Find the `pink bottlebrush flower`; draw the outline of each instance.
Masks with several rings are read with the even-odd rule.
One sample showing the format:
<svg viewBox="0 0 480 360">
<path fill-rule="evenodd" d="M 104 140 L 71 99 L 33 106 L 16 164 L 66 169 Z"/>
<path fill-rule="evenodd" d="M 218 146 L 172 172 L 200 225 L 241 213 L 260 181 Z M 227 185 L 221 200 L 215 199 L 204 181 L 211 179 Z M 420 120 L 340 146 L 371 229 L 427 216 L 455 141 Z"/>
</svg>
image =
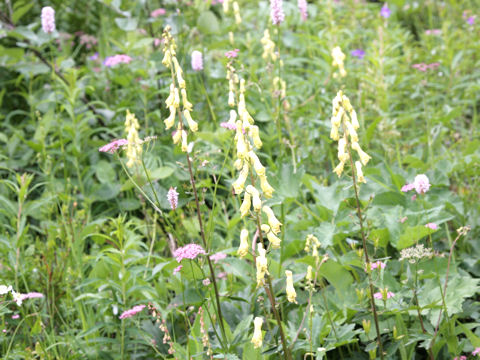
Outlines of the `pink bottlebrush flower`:
<svg viewBox="0 0 480 360">
<path fill-rule="evenodd" d="M 150 15 L 151 17 L 155 18 L 166 14 L 166 9 L 162 8 L 158 8 L 158 9 L 153 10 Z"/>
<path fill-rule="evenodd" d="M 107 67 L 111 67 L 122 63 L 125 64 L 129 64 L 132 60 L 133 59 L 129 56 L 124 54 L 119 54 L 105 58 L 104 62 L 102 63 Z"/>
<path fill-rule="evenodd" d="M 473 356 L 479 355 L 480 353 L 480 347 L 477 347 L 472 353 Z"/>
<path fill-rule="evenodd" d="M 273 25 L 277 25 L 284 21 L 285 17 L 285 15 L 283 9 L 283 0 L 270 0 L 270 13 Z"/>
<path fill-rule="evenodd" d="M 221 260 L 225 259 L 228 256 L 224 253 L 220 252 L 215 254 L 214 254 L 210 256 L 210 260 L 215 261 L 213 262 L 217 263 Z"/>
<path fill-rule="evenodd" d="M 191 59 L 191 65 L 193 70 L 195 71 L 199 71 L 203 70 L 203 60 L 202 53 L 199 51 L 196 50 L 192 52 Z"/>
<path fill-rule="evenodd" d="M 204 249 L 199 245 L 191 243 L 175 250 L 174 254 L 173 254 L 179 264 L 183 259 L 191 259 L 191 260 L 195 259 L 198 255 L 202 254 L 206 254 Z"/>
<path fill-rule="evenodd" d="M 167 200 L 169 201 L 171 209 L 174 210 L 177 208 L 178 204 L 178 198 L 179 194 L 176 190 L 176 187 L 170 187 L 170 188 L 167 194 Z"/>
<path fill-rule="evenodd" d="M 424 226 L 432 230 L 436 230 L 438 229 L 438 225 L 434 223 L 428 223 Z"/>
<path fill-rule="evenodd" d="M 428 29 L 430 30 L 426 30 L 425 33 L 427 35 L 439 35 L 441 34 L 441 30 L 439 29 Z"/>
<path fill-rule="evenodd" d="M 116 151 L 121 147 L 128 145 L 128 141 L 125 139 L 117 139 L 119 140 L 115 140 L 108 144 L 103 146 L 100 148 L 99 149 L 100 152 L 108 152 L 112 154 Z"/>
<path fill-rule="evenodd" d="M 415 189 L 418 194 L 425 194 L 429 189 L 431 185 L 430 186 L 429 180 L 427 176 L 423 174 L 422 174 L 415 176 L 414 185 Z"/>
<path fill-rule="evenodd" d="M 184 265 L 180 265 L 176 267 L 173 271 L 173 275 L 174 275 L 181 271 L 181 270 L 183 266 Z"/>
<path fill-rule="evenodd" d="M 403 217 L 400 219 L 399 220 L 400 223 L 404 223 L 407 219 L 407 216 Z"/>
<path fill-rule="evenodd" d="M 14 319 L 19 319 L 20 317 L 20 315 L 18 314 L 14 314 L 14 316 L 13 314 L 11 318 Z"/>
<path fill-rule="evenodd" d="M 226 57 L 230 59 L 232 58 L 236 58 L 238 56 L 238 52 L 240 51 L 239 49 L 235 49 L 233 50 L 227 51 L 225 54 Z"/>
<path fill-rule="evenodd" d="M 227 273 L 225 272 L 220 272 L 217 277 L 217 278 L 222 279 L 226 278 L 227 277 Z"/>
<path fill-rule="evenodd" d="M 377 299 L 383 299 L 383 294 L 382 292 L 378 292 L 374 294 L 374 298 Z M 395 294 L 392 292 L 388 291 L 386 294 L 386 298 L 388 299 L 392 298 Z"/>
<path fill-rule="evenodd" d="M 375 269 L 380 268 L 378 269 L 383 269 L 387 266 L 386 265 L 384 262 L 380 261 L 377 261 L 372 263 L 371 264 L 371 269 Z"/>
<path fill-rule="evenodd" d="M 306 21 L 308 17 L 307 6 L 307 1 L 305 0 L 298 0 L 297 5 L 298 3 L 298 8 L 300 12 L 302 20 L 302 21 Z"/>
<path fill-rule="evenodd" d="M 428 67 L 428 65 L 424 63 L 420 63 L 412 65 L 412 67 L 420 71 L 425 72 L 427 71 Z"/>
<path fill-rule="evenodd" d="M 402 186 L 401 191 L 403 192 L 407 192 L 414 189 L 414 184 L 404 184 L 406 185 Z"/>
<path fill-rule="evenodd" d="M 235 131 L 236 129 L 236 125 L 234 123 L 228 122 L 221 122 L 220 125 L 222 127 L 229 130 Z"/>
<path fill-rule="evenodd" d="M 202 281 L 202 282 L 204 286 L 206 286 L 210 285 L 210 280 L 211 279 L 207 278 Z"/>
<path fill-rule="evenodd" d="M 49 34 L 55 31 L 55 11 L 52 7 L 48 6 L 47 7 L 43 7 L 41 13 L 41 18 L 42 28 L 45 33 Z"/>
<path fill-rule="evenodd" d="M 432 63 L 428 65 L 427 65 L 429 69 L 433 69 L 433 70 L 439 67 L 440 65 L 441 64 L 437 62 L 433 62 L 435 63 Z"/>
<path fill-rule="evenodd" d="M 146 306 L 144 305 L 137 305 L 130 309 L 123 312 L 119 317 L 119 319 L 122 319 L 129 318 L 135 315 L 143 310 Z"/>
</svg>

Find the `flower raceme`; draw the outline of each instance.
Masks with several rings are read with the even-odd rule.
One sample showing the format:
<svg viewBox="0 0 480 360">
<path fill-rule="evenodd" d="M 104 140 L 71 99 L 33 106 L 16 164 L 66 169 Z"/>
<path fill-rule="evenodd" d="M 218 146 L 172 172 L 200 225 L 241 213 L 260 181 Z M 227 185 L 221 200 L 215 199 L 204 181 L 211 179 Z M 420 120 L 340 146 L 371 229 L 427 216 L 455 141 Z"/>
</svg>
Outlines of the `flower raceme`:
<svg viewBox="0 0 480 360">
<path fill-rule="evenodd" d="M 352 153 L 350 149 L 355 151 L 359 157 L 360 161 L 355 161 L 355 166 L 357 181 L 365 183 L 366 181 L 363 174 L 362 165 L 365 166 L 371 158 L 369 155 L 362 150 L 358 142 L 359 140 L 358 135 L 356 130 L 360 127 L 355 110 L 353 108 L 347 96 L 340 90 L 332 102 L 332 116 L 331 121 L 332 127 L 330 137 L 333 140 L 338 141 L 338 158 L 340 162 L 334 170 L 335 173 L 340 177 L 344 169 L 345 163 L 349 160 Z M 340 136 L 341 132 L 344 135 Z"/>
<path fill-rule="evenodd" d="M 41 13 L 41 20 L 42 28 L 45 33 L 49 34 L 54 32 L 56 27 L 55 24 L 55 11 L 52 7 L 48 6 L 47 7 L 43 7 Z"/>
<path fill-rule="evenodd" d="M 348 74 L 347 73 L 344 67 L 345 54 L 344 54 L 339 46 L 337 46 L 331 50 L 331 55 L 333 59 L 332 62 L 332 66 L 337 67 L 338 67 L 340 77 L 344 77 Z M 338 73 L 334 73 L 333 76 L 334 78 L 338 77 Z"/>
<path fill-rule="evenodd" d="M 127 167 L 132 167 L 136 164 L 140 162 L 142 151 L 142 142 L 138 135 L 138 130 L 140 127 L 138 121 L 135 116 L 136 115 L 131 113 L 128 109 L 125 122 L 125 131 L 127 134 L 126 155 L 128 159 L 127 164 L 126 162 Z"/>
</svg>

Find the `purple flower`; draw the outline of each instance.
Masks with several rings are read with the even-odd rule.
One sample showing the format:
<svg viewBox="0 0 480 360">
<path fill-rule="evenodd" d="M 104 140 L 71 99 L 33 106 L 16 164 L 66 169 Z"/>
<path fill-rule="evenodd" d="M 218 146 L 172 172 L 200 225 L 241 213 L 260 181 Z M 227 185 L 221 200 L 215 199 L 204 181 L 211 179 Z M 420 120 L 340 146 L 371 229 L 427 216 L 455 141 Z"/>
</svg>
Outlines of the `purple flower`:
<svg viewBox="0 0 480 360">
<path fill-rule="evenodd" d="M 112 154 L 121 147 L 128 145 L 128 141 L 125 139 L 117 139 L 119 140 L 115 140 L 108 144 L 103 146 L 100 148 L 99 149 L 100 152 L 108 152 Z"/>
<path fill-rule="evenodd" d="M 48 6 L 42 8 L 41 17 L 42 28 L 45 33 L 49 34 L 55 31 L 55 11 L 52 7 Z"/>
<path fill-rule="evenodd" d="M 171 209 L 174 210 L 177 208 L 178 204 L 178 197 L 179 193 L 176 191 L 176 187 L 170 187 L 170 188 L 167 194 L 167 200 L 169 201 Z"/>
<path fill-rule="evenodd" d="M 122 319 L 129 318 L 135 315 L 143 310 L 146 306 L 144 305 L 137 305 L 130 309 L 123 312 L 119 317 L 119 319 Z"/>
<path fill-rule="evenodd" d="M 203 62 L 202 53 L 199 51 L 196 50 L 192 52 L 191 61 L 191 65 L 193 70 L 195 71 L 199 71 L 203 70 Z"/>
<path fill-rule="evenodd" d="M 422 194 L 426 193 L 429 189 L 431 185 L 430 186 L 429 180 L 427 176 L 423 174 L 422 174 L 415 176 L 414 185 L 415 189 L 418 194 Z"/>
<path fill-rule="evenodd" d="M 360 59 L 363 59 L 365 55 L 365 51 L 362 49 L 356 49 L 351 51 L 351 55 Z"/>
<path fill-rule="evenodd" d="M 477 356 L 476 355 L 480 354 L 480 347 L 477 347 L 472 353 L 473 356 Z"/>
<path fill-rule="evenodd" d="M 387 3 L 384 3 L 383 7 L 382 7 L 380 12 L 381 16 L 385 18 L 389 18 L 391 14 L 391 10 L 389 8 Z"/>
<path fill-rule="evenodd" d="M 285 15 L 283 9 L 283 0 L 270 0 L 270 13 L 273 25 L 277 25 L 284 21 L 285 17 Z"/>
<path fill-rule="evenodd" d="M 210 260 L 215 261 L 213 262 L 217 263 L 221 260 L 225 259 L 228 256 L 224 253 L 220 252 L 215 254 L 214 254 L 210 256 Z"/>
<path fill-rule="evenodd" d="M 466 19 L 468 20 L 466 20 L 469 25 L 474 25 L 475 21 L 475 16 L 471 16 Z"/>
<path fill-rule="evenodd" d="M 107 67 L 111 67 L 122 63 L 127 64 L 129 64 L 132 60 L 133 59 L 129 56 L 124 54 L 119 54 L 105 58 L 104 62 L 102 63 Z"/>
<path fill-rule="evenodd" d="M 173 254 L 179 264 L 183 259 L 191 259 L 191 260 L 195 259 L 198 255 L 203 254 L 205 254 L 205 250 L 199 245 L 191 243 L 174 251 L 174 254 Z"/>
<path fill-rule="evenodd" d="M 305 0 L 298 0 L 298 8 L 300 12 L 302 20 L 302 21 L 306 21 L 308 17 L 307 6 L 307 1 Z"/>
<path fill-rule="evenodd" d="M 94 61 L 98 59 L 99 58 L 99 54 L 97 51 L 96 53 L 88 58 L 89 60 Z"/>
<path fill-rule="evenodd" d="M 438 225 L 434 223 L 428 223 L 424 226 L 432 230 L 436 230 L 438 229 Z"/>
</svg>

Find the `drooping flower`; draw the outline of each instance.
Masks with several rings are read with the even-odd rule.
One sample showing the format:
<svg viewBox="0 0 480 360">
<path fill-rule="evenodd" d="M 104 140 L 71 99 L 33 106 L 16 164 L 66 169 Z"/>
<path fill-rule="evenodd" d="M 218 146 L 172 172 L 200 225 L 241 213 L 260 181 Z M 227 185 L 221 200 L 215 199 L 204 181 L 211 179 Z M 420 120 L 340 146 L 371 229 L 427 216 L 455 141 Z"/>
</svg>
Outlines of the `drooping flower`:
<svg viewBox="0 0 480 360">
<path fill-rule="evenodd" d="M 256 258 L 256 268 L 257 272 L 256 275 L 257 283 L 257 287 L 261 286 L 263 283 L 265 274 L 269 275 L 268 268 L 268 262 L 266 256 L 266 250 L 263 248 L 262 243 L 258 243 L 258 254 Z"/>
<path fill-rule="evenodd" d="M 193 70 L 195 71 L 199 71 L 203 70 L 203 59 L 202 54 L 200 51 L 196 50 L 192 52 L 191 59 L 191 65 Z"/>
<path fill-rule="evenodd" d="M 172 210 L 174 210 L 177 208 L 178 204 L 178 198 L 179 194 L 176 190 L 176 187 L 170 187 L 169 191 L 167 193 L 167 199 L 169 203 Z"/>
<path fill-rule="evenodd" d="M 122 148 L 128 144 L 128 141 L 125 139 L 117 139 L 119 140 L 115 140 L 99 148 L 99 151 L 102 152 L 107 152 L 112 154 L 116 152 L 121 146 Z"/>
<path fill-rule="evenodd" d="M 351 55 L 358 58 L 359 59 L 363 59 L 365 55 L 365 51 L 362 49 L 355 49 L 350 52 Z"/>
<path fill-rule="evenodd" d="M 251 342 L 254 346 L 255 349 L 261 347 L 263 342 L 262 334 L 262 330 L 261 330 L 263 323 L 263 318 L 257 317 L 254 320 L 254 333 Z"/>
<path fill-rule="evenodd" d="M 248 253 L 248 230 L 244 229 L 243 228 L 240 234 L 240 245 L 238 250 L 237 253 L 240 257 L 243 257 L 247 255 Z"/>
<path fill-rule="evenodd" d="M 305 0 L 298 0 L 297 4 L 298 6 L 299 12 L 300 10 L 301 17 L 303 21 L 306 21 L 308 17 L 307 5 L 307 1 Z"/>
<path fill-rule="evenodd" d="M 276 217 L 273 211 L 269 206 L 265 205 L 262 209 L 265 214 L 266 214 L 268 219 L 268 223 L 270 227 L 272 232 L 276 235 L 280 232 L 280 227 L 282 224 Z"/>
<path fill-rule="evenodd" d="M 391 11 L 388 6 L 388 3 L 384 3 L 384 4 L 381 9 L 380 13 L 382 17 L 387 18 L 389 18 L 391 14 Z"/>
<path fill-rule="evenodd" d="M 153 10 L 150 14 L 151 17 L 155 18 L 166 14 L 166 9 L 162 8 L 158 8 L 158 9 Z"/>
<path fill-rule="evenodd" d="M 287 299 L 289 302 L 296 303 L 296 292 L 293 283 L 293 276 L 291 271 L 287 270 L 285 271 L 286 279 L 286 289 Z"/>
<path fill-rule="evenodd" d="M 270 0 L 270 12 L 271 18 L 273 25 L 277 25 L 284 21 L 285 17 L 285 15 L 283 9 L 283 0 Z"/>
<path fill-rule="evenodd" d="M 427 176 L 423 174 L 420 174 L 415 177 L 414 183 L 414 187 L 417 193 L 420 194 L 425 194 L 429 189 L 431 185 L 430 186 L 429 180 Z"/>
<path fill-rule="evenodd" d="M 424 226 L 432 230 L 436 230 L 438 229 L 438 225 L 434 223 L 430 223 L 432 222 L 428 223 Z"/>
<path fill-rule="evenodd" d="M 111 67 L 115 66 L 119 64 L 128 64 L 132 61 L 131 57 L 125 54 L 117 54 L 117 55 L 106 57 L 103 63 L 106 67 Z"/>
<path fill-rule="evenodd" d="M 45 33 L 49 34 L 55 31 L 55 11 L 52 7 L 48 6 L 47 7 L 43 7 L 41 13 L 41 18 L 42 28 Z"/>
<path fill-rule="evenodd" d="M 183 259 L 188 259 L 192 260 L 196 258 L 197 256 L 202 254 L 206 254 L 205 250 L 200 246 L 201 245 L 191 243 L 175 250 L 173 254 L 179 264 Z"/>
<path fill-rule="evenodd" d="M 143 310 L 146 306 L 144 305 L 137 305 L 130 309 L 123 312 L 119 317 L 119 319 L 122 319 L 129 318 L 135 315 Z"/>
</svg>

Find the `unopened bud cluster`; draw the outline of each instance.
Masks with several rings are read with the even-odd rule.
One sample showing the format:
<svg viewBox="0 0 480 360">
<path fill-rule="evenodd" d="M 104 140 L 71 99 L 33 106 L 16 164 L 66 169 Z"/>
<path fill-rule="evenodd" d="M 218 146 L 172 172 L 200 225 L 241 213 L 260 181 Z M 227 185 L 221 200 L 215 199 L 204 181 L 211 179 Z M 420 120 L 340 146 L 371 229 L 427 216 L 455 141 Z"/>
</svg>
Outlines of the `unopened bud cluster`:
<svg viewBox="0 0 480 360">
<path fill-rule="evenodd" d="M 196 132 L 198 129 L 198 123 L 191 118 L 191 112 L 194 106 L 188 100 L 186 86 L 186 82 L 183 76 L 183 71 L 176 56 L 176 44 L 170 32 L 170 26 L 166 26 L 162 35 L 164 45 L 163 49 L 164 57 L 162 62 L 167 68 L 171 69 L 172 79 L 169 95 L 165 102 L 170 112 L 168 118 L 164 120 L 166 129 L 172 128 L 175 124 L 177 111 L 179 114 L 179 120 L 177 125 L 177 129 L 173 134 L 173 141 L 175 145 L 181 142 L 181 148 L 184 153 L 188 150 L 187 132 L 184 128 L 183 122 L 180 115 L 182 113 L 191 131 Z M 180 105 L 181 104 L 183 109 L 180 113 Z"/>
<path fill-rule="evenodd" d="M 346 97 L 340 89 L 332 102 L 332 114 L 331 123 L 332 127 L 330 137 L 333 140 L 338 141 L 338 158 L 340 162 L 333 171 L 340 177 L 344 169 L 345 163 L 350 159 L 351 149 L 357 152 L 357 153 L 361 161 L 355 161 L 355 170 L 358 182 L 366 183 L 362 169 L 362 163 L 364 167 L 371 158 L 369 155 L 362 150 L 358 142 L 359 141 L 357 131 L 360 126 L 357 117 L 357 115 L 350 102 L 347 96 Z"/>
</svg>

